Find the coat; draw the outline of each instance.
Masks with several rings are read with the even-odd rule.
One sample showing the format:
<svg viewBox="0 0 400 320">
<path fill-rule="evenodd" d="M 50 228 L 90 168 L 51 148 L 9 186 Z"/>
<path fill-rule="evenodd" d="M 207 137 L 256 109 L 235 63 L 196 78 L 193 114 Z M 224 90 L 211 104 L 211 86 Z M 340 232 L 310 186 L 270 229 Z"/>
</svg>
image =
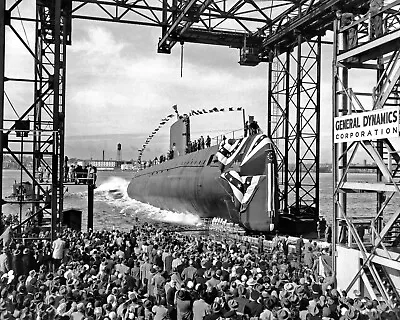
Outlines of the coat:
<svg viewBox="0 0 400 320">
<path fill-rule="evenodd" d="M 52 255 L 53 259 L 55 259 L 60 260 L 64 258 L 64 251 L 66 244 L 61 238 L 59 238 L 54 241 L 52 246 L 53 250 L 53 254 Z"/>
</svg>

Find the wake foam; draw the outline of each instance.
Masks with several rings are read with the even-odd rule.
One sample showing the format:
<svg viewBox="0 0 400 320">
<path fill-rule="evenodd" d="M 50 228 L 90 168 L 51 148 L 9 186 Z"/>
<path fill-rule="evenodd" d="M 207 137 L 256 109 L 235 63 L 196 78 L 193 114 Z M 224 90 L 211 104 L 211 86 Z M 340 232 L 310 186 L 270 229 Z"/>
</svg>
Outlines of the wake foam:
<svg viewBox="0 0 400 320">
<path fill-rule="evenodd" d="M 130 198 L 127 193 L 127 189 L 129 184 L 128 180 L 118 177 L 111 177 L 95 189 L 95 201 L 103 201 L 119 209 L 121 214 L 139 218 L 140 219 L 144 218 L 156 221 L 186 225 L 196 225 L 201 224 L 201 219 L 196 215 L 189 213 L 179 213 L 161 209 L 145 203 Z"/>
</svg>

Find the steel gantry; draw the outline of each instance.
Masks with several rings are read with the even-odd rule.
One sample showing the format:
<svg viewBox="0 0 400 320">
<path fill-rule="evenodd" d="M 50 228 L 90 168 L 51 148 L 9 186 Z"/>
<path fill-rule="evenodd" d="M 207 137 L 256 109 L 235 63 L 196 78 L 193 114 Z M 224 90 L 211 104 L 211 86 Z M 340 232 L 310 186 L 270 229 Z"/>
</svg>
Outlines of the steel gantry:
<svg viewBox="0 0 400 320">
<path fill-rule="evenodd" d="M 263 62 L 269 63 L 268 91 L 269 89 L 267 133 L 273 137 L 278 148 L 281 183 L 281 206 L 284 211 L 293 215 L 311 213 L 318 215 L 319 181 L 319 122 L 321 105 L 320 96 L 321 53 L 322 37 L 335 26 L 335 7 L 358 14 L 365 14 L 369 5 L 363 0 L 272 0 L 268 1 L 240 0 L 227 1 L 223 0 L 136 0 L 20 0 L 14 1 L 0 0 L 0 91 L 6 93 L 10 87 L 21 82 L 34 82 L 34 99 L 17 110 L 11 99 L 5 102 L 3 93 L 0 99 L 0 122 L 3 133 L 0 137 L 0 147 L 4 154 L 9 154 L 21 165 L 21 172 L 25 171 L 34 186 L 34 196 L 30 199 L 19 199 L 19 204 L 32 204 L 33 216 L 47 210 L 51 218 L 51 235 L 53 239 L 60 220 L 63 206 L 64 164 L 64 124 L 69 115 L 65 103 L 66 48 L 71 42 L 71 24 L 74 19 L 89 20 L 156 27 L 161 28 L 161 34 L 157 47 L 159 53 L 170 53 L 175 44 L 196 43 L 223 46 L 239 49 L 239 64 L 246 66 L 255 66 Z M 35 66 L 32 79 L 10 74 L 14 70 L 5 71 L 5 29 L 23 44 Z M 31 47 L 22 30 L 16 28 L 16 23 L 35 24 L 35 48 Z M 21 16 L 17 7 L 22 3 L 29 3 L 33 8 L 33 16 Z M 22 155 L 30 155 L 34 160 L 32 169 L 25 165 Z M 48 180 L 41 178 L 44 169 L 51 174 Z M 1 183 L 0 192 L 3 187 L 3 170 L 0 176 Z M 20 223 L 25 223 L 21 213 Z"/>
<path fill-rule="evenodd" d="M 335 250 L 334 267 L 338 276 L 338 285 L 350 292 L 357 289 L 363 295 L 386 302 L 389 306 L 394 307 L 400 300 L 398 279 L 400 267 L 397 248 L 400 242 L 399 203 L 400 186 L 399 181 L 400 150 L 399 137 L 391 138 L 333 143 L 334 181 L 334 235 L 333 242 Z M 385 7 L 373 9 L 367 14 L 359 15 L 348 12 L 339 13 L 335 25 L 333 53 L 333 116 L 335 117 L 395 107 L 399 107 L 400 59 L 400 1 L 390 1 Z M 373 171 L 375 175 L 361 176 L 352 174 L 352 170 L 361 157 L 368 160 L 363 168 Z M 375 196 L 377 205 L 375 211 L 363 205 L 362 200 Z M 359 86 L 361 77 L 365 86 Z M 354 197 L 353 193 L 366 194 Z"/>
</svg>

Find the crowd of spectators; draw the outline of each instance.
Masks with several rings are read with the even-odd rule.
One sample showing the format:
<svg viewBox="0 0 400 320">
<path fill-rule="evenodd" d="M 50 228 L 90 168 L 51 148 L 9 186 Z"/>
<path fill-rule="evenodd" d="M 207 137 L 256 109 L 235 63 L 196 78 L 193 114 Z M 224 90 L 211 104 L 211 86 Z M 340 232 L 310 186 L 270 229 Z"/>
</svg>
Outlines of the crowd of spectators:
<svg viewBox="0 0 400 320">
<path fill-rule="evenodd" d="M 85 233 L 66 230 L 52 243 L 46 239 L 21 242 L 11 238 L 4 243 L 0 257 L 0 319 L 20 319 L 123 320 L 127 319 L 150 320 L 177 320 L 258 319 L 262 320 L 317 319 L 396 319 L 396 311 L 391 311 L 386 303 L 359 297 L 355 291 L 351 299 L 347 294 L 333 287 L 334 279 L 330 274 L 322 275 L 309 267 L 302 257 L 294 259 L 277 245 L 272 252 L 264 249 L 253 250 L 248 243 L 228 240 L 212 241 L 206 236 L 188 235 L 154 225 L 137 223 L 128 234 L 116 230 Z M 309 246 L 306 252 L 319 251 L 318 247 Z"/>
</svg>

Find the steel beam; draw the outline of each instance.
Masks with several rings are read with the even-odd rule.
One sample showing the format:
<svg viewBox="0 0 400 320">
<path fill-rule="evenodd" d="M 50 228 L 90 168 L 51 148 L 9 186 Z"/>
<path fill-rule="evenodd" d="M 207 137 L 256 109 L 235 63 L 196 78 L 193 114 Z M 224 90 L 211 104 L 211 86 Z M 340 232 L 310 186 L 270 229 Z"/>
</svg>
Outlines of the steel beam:
<svg viewBox="0 0 400 320">
<path fill-rule="evenodd" d="M 4 107 L 5 85 L 4 87 L 5 81 L 5 26 L 6 0 L 0 0 L 0 152 L 3 154 L 4 146 L 3 136 L 4 122 Z M 3 196 L 2 198 L 3 190 L 3 155 L 0 155 L 0 168 L 1 172 L 0 179 L 0 194 L 1 198 L 0 211 L 0 221 L 2 221 L 3 209 L 2 211 L 3 201 Z M 0 232 L 3 232 L 3 227 L 4 226 L 0 225 Z"/>
<path fill-rule="evenodd" d="M 181 22 L 195 3 L 196 3 L 197 0 L 190 0 L 186 5 L 182 12 L 172 24 L 171 26 L 162 37 L 158 44 L 158 48 L 160 49 L 166 45 L 167 41 L 173 32 L 175 32 L 177 28 Z"/>
</svg>

